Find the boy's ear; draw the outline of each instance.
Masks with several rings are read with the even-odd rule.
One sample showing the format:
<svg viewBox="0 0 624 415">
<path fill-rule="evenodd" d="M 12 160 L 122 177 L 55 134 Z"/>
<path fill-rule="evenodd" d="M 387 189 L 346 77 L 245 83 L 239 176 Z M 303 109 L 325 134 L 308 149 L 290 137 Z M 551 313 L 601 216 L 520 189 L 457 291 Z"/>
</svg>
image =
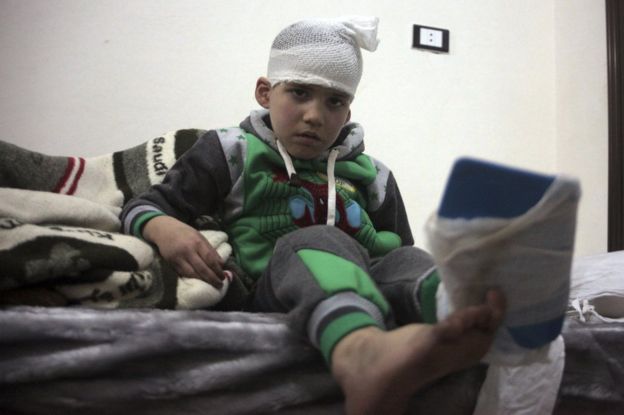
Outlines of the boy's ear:
<svg viewBox="0 0 624 415">
<path fill-rule="evenodd" d="M 269 80 L 265 77 L 261 77 L 257 80 L 255 92 L 255 97 L 259 105 L 266 109 L 270 108 L 269 107 L 271 88 L 271 84 Z"/>
</svg>

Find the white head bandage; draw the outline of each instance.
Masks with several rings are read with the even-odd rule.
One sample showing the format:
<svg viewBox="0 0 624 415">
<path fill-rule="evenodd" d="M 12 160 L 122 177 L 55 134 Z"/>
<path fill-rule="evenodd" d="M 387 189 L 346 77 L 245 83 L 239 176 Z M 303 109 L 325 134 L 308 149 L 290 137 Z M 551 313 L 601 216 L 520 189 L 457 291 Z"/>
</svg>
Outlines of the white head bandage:
<svg viewBox="0 0 624 415">
<path fill-rule="evenodd" d="M 267 75 L 272 85 L 282 82 L 298 82 L 334 88 L 353 96 L 362 75 L 362 59 L 360 47 L 373 52 L 378 46 L 377 32 L 378 18 L 357 16 L 334 19 L 313 19 L 300 21 L 289 26 L 279 33 L 272 44 Z"/>
</svg>

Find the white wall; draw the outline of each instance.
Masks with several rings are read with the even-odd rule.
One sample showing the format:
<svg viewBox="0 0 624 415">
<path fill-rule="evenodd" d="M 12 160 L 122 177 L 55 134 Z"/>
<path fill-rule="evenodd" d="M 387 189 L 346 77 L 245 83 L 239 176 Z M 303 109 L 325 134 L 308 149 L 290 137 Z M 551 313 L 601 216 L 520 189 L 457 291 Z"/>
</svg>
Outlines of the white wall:
<svg viewBox="0 0 624 415">
<path fill-rule="evenodd" d="M 592 253 L 605 252 L 607 248 L 608 181 L 608 109 L 605 6 L 604 1 L 588 0 L 576 0 L 572 1 L 558 0 L 556 4 L 555 32 L 556 36 L 556 80 L 557 166 L 559 170 L 580 177 L 583 195 L 578 214 L 577 245 L 575 250 L 579 253 Z"/>
<path fill-rule="evenodd" d="M 34 150 L 55 154 L 95 155 L 125 148 L 173 129 L 193 127 L 213 128 L 237 124 L 255 105 L 253 91 L 256 78 L 264 74 L 269 47 L 274 35 L 287 24 L 304 17 L 370 13 L 381 18 L 379 49 L 374 53 L 364 52 L 365 72 L 353 108 L 353 118 L 366 126 L 368 151 L 393 167 L 402 189 L 417 243 L 423 245 L 422 226 L 427 216 L 436 208 L 452 161 L 460 155 L 471 155 L 551 173 L 562 169 L 581 176 L 589 203 L 583 202 L 577 253 L 581 254 L 606 251 L 606 141 L 606 80 L 605 55 L 594 51 L 605 46 L 593 43 L 599 35 L 575 32 L 578 25 L 604 34 L 604 4 L 597 0 L 419 0 L 386 2 L 351 0 L 318 2 L 283 0 L 166 1 L 144 0 L 0 0 L 0 124 L 4 139 Z M 450 54 L 437 54 L 411 49 L 411 24 L 431 25 L 451 30 Z M 579 89 L 576 81 L 590 74 L 591 84 Z"/>
</svg>

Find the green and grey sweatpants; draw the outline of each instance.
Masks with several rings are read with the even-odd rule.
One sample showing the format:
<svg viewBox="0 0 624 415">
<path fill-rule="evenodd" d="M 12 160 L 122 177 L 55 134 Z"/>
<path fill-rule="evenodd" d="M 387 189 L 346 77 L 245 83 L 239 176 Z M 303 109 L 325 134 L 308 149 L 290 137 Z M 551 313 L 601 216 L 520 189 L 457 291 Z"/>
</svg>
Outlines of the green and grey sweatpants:
<svg viewBox="0 0 624 415">
<path fill-rule="evenodd" d="M 394 250 L 379 259 L 371 260 L 366 250 L 354 239 L 335 227 L 316 225 L 295 231 L 279 239 L 268 267 L 258 281 L 251 309 L 260 312 L 279 312 L 288 313 L 290 324 L 301 334 L 307 337 L 322 353 L 329 364 L 334 346 L 345 336 L 355 330 L 368 326 L 375 326 L 385 329 L 411 322 L 435 322 L 435 295 L 430 294 L 436 290 L 439 281 L 429 254 L 415 247 L 402 247 Z"/>
</svg>

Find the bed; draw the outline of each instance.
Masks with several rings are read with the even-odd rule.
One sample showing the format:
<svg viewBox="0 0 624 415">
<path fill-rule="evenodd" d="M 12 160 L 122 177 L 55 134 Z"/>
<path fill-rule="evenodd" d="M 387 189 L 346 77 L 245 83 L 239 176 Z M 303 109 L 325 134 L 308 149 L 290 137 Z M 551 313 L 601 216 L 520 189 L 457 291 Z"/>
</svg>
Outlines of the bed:
<svg viewBox="0 0 624 415">
<path fill-rule="evenodd" d="M 244 275 L 231 258 L 227 240 L 211 218 L 201 218 L 199 225 L 239 277 L 221 291 L 176 276 L 147 243 L 119 234 L 118 212 L 125 201 L 160 179 L 173 162 L 204 133 L 200 130 L 178 130 L 122 151 L 90 158 L 45 155 L 0 141 L 0 413 L 15 414 L 144 414 L 175 414 L 342 413 L 342 395 L 318 353 L 288 328 L 283 315 L 235 312 L 245 295 Z M 624 251 L 575 259 L 569 313 L 564 326 L 565 364 L 554 414 L 624 414 Z M 483 365 L 446 377 L 422 390 L 411 402 L 410 413 L 472 414 L 487 371 Z"/>
</svg>

